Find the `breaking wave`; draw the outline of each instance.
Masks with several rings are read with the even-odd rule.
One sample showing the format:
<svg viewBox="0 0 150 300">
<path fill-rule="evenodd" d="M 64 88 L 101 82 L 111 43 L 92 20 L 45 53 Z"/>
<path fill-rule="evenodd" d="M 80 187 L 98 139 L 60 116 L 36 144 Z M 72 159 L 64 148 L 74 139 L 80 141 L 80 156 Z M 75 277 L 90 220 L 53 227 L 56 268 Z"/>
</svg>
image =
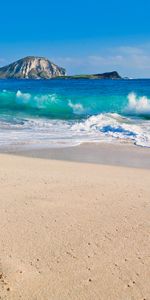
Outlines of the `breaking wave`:
<svg viewBox="0 0 150 300">
<path fill-rule="evenodd" d="M 54 93 L 48 94 L 44 94 L 24 93 L 19 90 L 15 93 L 4 90 L 0 94 L 0 109 L 8 109 L 14 111 L 26 112 L 32 114 L 36 114 L 40 116 L 52 118 L 66 119 L 76 117 L 80 117 L 95 115 L 102 113 L 112 112 L 120 114 L 128 115 L 145 117 L 150 119 L 150 99 L 145 96 L 138 97 L 135 93 L 129 93 L 127 97 L 118 97 L 118 99 L 113 97 L 107 98 L 109 97 L 100 96 L 92 99 L 84 98 L 76 99 L 75 97 L 72 101 L 69 96 L 61 95 Z"/>
<path fill-rule="evenodd" d="M 58 146 L 63 146 L 76 145 L 80 144 L 84 142 L 109 142 L 116 141 L 125 143 L 133 143 L 140 146 L 150 147 L 150 121 L 146 121 L 143 123 L 138 124 L 130 119 L 124 117 L 118 114 L 111 114 L 107 113 L 105 114 L 101 114 L 94 116 L 88 117 L 87 119 L 77 120 L 53 120 L 36 118 L 32 119 L 11 118 L 11 123 L 9 119 L 6 115 L 4 120 L 0 119 L 0 128 L 5 130 L 0 132 L 0 142 L 2 145 L 5 134 L 5 139 L 7 143 L 14 144 L 14 142 L 18 145 L 26 142 L 29 144 L 42 144 L 40 145 L 48 144 Z M 11 136 L 10 133 L 10 128 L 11 130 Z"/>
<path fill-rule="evenodd" d="M 85 142 L 97 142 L 104 141 L 109 142 L 116 141 L 120 142 L 133 143 L 141 146 L 150 147 L 150 99 L 145 96 L 138 96 L 134 93 L 129 93 L 128 96 L 112 97 L 102 95 L 95 97 L 71 97 L 65 94 L 51 93 L 25 93 L 20 91 L 14 92 L 3 90 L 0 94 L 0 145 L 8 144 L 12 145 L 32 144 L 46 144 L 58 146 L 63 146 L 76 145 Z"/>
<path fill-rule="evenodd" d="M 31 114 L 32 115 L 37 114 L 44 117 L 44 116 L 52 118 L 57 118 L 61 119 L 62 118 L 66 119 L 68 118 L 72 118 L 73 115 L 79 116 L 80 115 L 85 115 L 87 112 L 87 108 L 83 106 L 84 105 L 75 100 L 74 102 L 68 97 L 62 96 L 58 94 L 54 93 L 50 94 L 36 94 L 24 93 L 19 90 L 15 93 L 4 90 L 0 94 L 0 108 L 7 109 L 9 109 L 13 111 L 19 111 L 24 113 L 26 112 Z"/>
<path fill-rule="evenodd" d="M 125 110 L 125 112 L 132 115 L 136 115 L 146 117 L 150 117 L 150 99 L 149 99 L 145 96 L 138 97 L 135 93 L 130 93 L 128 96 L 128 104 Z"/>
</svg>

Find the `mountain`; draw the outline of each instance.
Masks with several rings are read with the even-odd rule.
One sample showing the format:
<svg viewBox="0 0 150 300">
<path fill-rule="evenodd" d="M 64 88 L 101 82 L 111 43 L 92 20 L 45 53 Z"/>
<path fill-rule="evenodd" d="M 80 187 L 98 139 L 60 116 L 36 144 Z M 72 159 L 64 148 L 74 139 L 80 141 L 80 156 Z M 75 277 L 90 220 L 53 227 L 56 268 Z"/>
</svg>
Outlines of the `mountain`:
<svg viewBox="0 0 150 300">
<path fill-rule="evenodd" d="M 58 66 L 47 59 L 43 57 L 28 56 L 10 64 L 6 66 L 0 68 L 0 79 L 49 79 L 53 78 L 70 79 L 121 79 L 121 76 L 116 71 L 99 74 L 82 75 L 66 76 L 66 70 L 63 68 Z"/>
<path fill-rule="evenodd" d="M 47 59 L 43 57 L 40 57 L 28 56 L 10 64 L 6 66 L 0 68 L 0 78 L 3 79 L 31 79 L 48 79 L 61 76 L 65 76 L 66 75 L 66 71 L 65 69 L 58 66 Z"/>
<path fill-rule="evenodd" d="M 119 72 L 113 71 L 112 72 L 108 72 L 100 74 L 92 74 L 80 75 L 66 76 L 62 76 L 61 79 L 122 79 L 122 77 L 117 73 Z"/>
</svg>

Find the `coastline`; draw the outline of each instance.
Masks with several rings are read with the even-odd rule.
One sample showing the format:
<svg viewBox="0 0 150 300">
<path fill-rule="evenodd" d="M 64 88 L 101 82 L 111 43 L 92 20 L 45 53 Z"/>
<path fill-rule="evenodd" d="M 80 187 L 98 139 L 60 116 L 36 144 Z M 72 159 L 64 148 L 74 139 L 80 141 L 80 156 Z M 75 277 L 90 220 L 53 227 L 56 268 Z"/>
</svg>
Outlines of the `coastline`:
<svg viewBox="0 0 150 300">
<path fill-rule="evenodd" d="M 36 158 L 40 158 L 54 160 L 78 162 L 84 163 L 99 164 L 115 166 L 120 166 L 136 168 L 150 169 L 150 148 L 141 147 L 130 144 L 103 143 L 101 142 L 99 143 L 82 143 L 81 145 L 69 147 L 52 148 L 48 147 L 31 147 L 33 148 L 27 147 L 28 148 L 22 147 L 16 147 L 10 148 L 0 149 L 0 153 L 5 153 L 22 156 Z"/>
<path fill-rule="evenodd" d="M 2 299 L 15 300 L 23 299 L 58 300 L 75 299 L 85 300 L 98 299 L 109 300 L 132 299 L 139 300 L 148 299 L 150 292 L 149 281 L 150 271 L 150 263 L 149 259 L 150 245 L 148 232 L 149 226 L 150 201 L 149 171 L 146 167 L 147 154 L 143 169 L 134 161 L 134 167 L 119 166 L 107 165 L 97 163 L 96 151 L 91 157 L 96 159 L 95 163 L 87 163 L 89 156 L 85 155 L 84 163 L 76 162 L 82 158 L 84 153 L 91 151 L 94 145 L 83 145 L 83 147 L 75 147 L 69 150 L 47 150 L 30 151 L 0 154 L 0 180 L 1 196 L 0 225 L 1 229 L 0 242 L 0 295 Z M 104 145 L 103 154 L 110 159 L 108 154 Z M 113 148 L 109 148 L 112 154 L 119 155 Z M 130 166 L 135 154 L 134 150 L 130 159 Z M 145 150 L 140 148 L 139 152 L 144 156 Z M 71 161 L 64 161 L 69 157 Z M 65 157 L 64 153 L 71 156 Z M 77 151 L 75 156 L 73 152 Z"/>
<path fill-rule="evenodd" d="M 0 70 L 0 300 L 150 300 L 150 17 L 150 0 L 144 1 L 67 1 L 9 1 L 1 1 Z"/>
</svg>

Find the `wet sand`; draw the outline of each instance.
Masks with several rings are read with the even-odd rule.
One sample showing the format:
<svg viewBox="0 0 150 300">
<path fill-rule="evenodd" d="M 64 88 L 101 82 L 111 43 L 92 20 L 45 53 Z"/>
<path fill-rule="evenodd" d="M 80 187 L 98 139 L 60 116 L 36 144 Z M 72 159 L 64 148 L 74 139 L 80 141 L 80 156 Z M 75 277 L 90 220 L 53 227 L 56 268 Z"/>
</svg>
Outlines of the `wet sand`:
<svg viewBox="0 0 150 300">
<path fill-rule="evenodd" d="M 27 157 L 42 158 L 46 159 L 67 161 L 87 163 L 120 166 L 139 168 L 150 169 L 150 149 L 129 144 L 118 144 L 96 143 L 85 143 L 78 146 L 73 147 L 55 148 L 45 148 L 41 145 L 29 147 L 21 146 L 23 147 L 6 148 L 0 151 L 2 153 L 6 153 L 10 154 L 23 156 Z"/>
</svg>

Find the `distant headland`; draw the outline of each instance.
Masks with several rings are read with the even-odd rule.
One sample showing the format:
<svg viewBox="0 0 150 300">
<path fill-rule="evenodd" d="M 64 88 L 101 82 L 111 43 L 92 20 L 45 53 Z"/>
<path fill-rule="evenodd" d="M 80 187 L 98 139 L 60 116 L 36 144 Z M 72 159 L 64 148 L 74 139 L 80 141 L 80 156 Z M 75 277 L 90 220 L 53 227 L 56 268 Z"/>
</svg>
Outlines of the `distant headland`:
<svg viewBox="0 0 150 300">
<path fill-rule="evenodd" d="M 60 79 L 64 78 L 65 79 L 122 79 L 122 78 L 118 73 L 117 71 L 111 71 L 113 72 L 108 72 L 97 74 L 89 74 L 81 75 L 65 76 L 61 76 Z"/>
<path fill-rule="evenodd" d="M 122 78 L 118 73 L 117 71 L 103 73 L 97 74 L 92 74 L 68 76 L 66 75 L 66 71 L 64 68 L 60 67 L 49 60 L 47 58 L 34 56 L 30 56 L 23 58 L 6 66 L 0 68 L 0 79 L 55 79 L 108 79 L 122 79 Z"/>
</svg>

